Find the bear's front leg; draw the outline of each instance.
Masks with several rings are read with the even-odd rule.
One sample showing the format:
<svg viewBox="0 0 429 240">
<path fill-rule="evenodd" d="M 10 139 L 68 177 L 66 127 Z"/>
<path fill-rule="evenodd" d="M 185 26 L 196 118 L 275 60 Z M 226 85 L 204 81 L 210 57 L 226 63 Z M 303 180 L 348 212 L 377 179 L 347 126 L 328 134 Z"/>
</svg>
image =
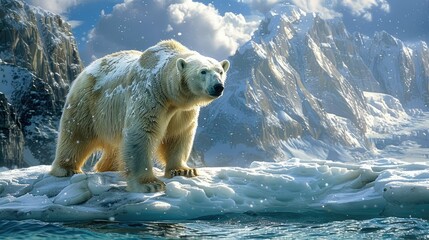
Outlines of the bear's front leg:
<svg viewBox="0 0 429 240">
<path fill-rule="evenodd" d="M 198 176 L 197 170 L 193 168 L 189 168 L 187 164 L 193 144 L 195 129 L 190 129 L 184 133 L 177 136 L 171 136 L 163 142 L 158 150 L 160 157 L 164 159 L 166 165 L 165 170 L 165 177 L 170 178 L 177 176 L 193 177 Z M 189 128 L 197 128 L 192 126 Z"/>
<path fill-rule="evenodd" d="M 154 176 L 152 163 L 154 140 L 149 134 L 144 132 L 143 133 L 141 131 L 133 130 L 126 131 L 123 144 L 123 157 L 125 165 L 125 170 L 127 178 L 127 190 L 133 192 L 145 192 L 145 193 L 162 191 L 165 190 L 165 184 Z"/>
</svg>

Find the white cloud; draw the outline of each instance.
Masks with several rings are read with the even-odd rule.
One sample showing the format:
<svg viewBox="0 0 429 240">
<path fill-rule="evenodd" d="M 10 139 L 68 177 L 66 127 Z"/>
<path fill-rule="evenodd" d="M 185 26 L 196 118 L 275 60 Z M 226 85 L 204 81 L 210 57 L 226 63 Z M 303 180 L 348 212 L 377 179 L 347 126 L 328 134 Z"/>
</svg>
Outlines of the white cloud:
<svg viewBox="0 0 429 240">
<path fill-rule="evenodd" d="M 73 28 L 77 27 L 83 24 L 84 23 L 83 21 L 75 20 L 69 20 L 67 21 L 71 26 Z"/>
<path fill-rule="evenodd" d="M 335 1 L 323 0 L 314 0 L 310 1 L 304 0 L 291 0 L 291 2 L 303 10 L 307 12 L 315 12 L 319 13 L 321 17 L 326 18 L 332 18 L 341 16 L 342 15 L 334 10 L 333 11 Z"/>
<path fill-rule="evenodd" d="M 303 10 L 307 12 L 315 12 L 319 13 L 321 17 L 329 19 L 330 18 L 339 17 L 343 15 L 337 10 L 341 7 L 344 7 L 354 15 L 359 16 L 371 22 L 372 18 L 371 10 L 374 8 L 379 8 L 386 12 L 390 12 L 390 6 L 387 0 L 269 0 L 265 1 L 261 0 L 243 0 L 241 1 L 248 4 L 251 8 L 260 12 L 264 13 L 270 9 L 276 4 L 281 3 L 291 3 L 299 7 Z"/>
<path fill-rule="evenodd" d="M 373 20 L 372 19 L 372 15 L 370 12 L 371 9 L 375 7 L 379 7 L 381 9 L 386 12 L 390 12 L 390 7 L 387 1 L 385 0 L 358 0 L 360 1 L 352 0 L 340 0 L 340 4 L 346 7 L 350 10 L 353 15 L 360 16 L 369 21 Z"/>
<path fill-rule="evenodd" d="M 386 1 L 381 1 L 380 6 L 381 9 L 386 12 L 390 12 L 390 6 L 388 2 Z"/>
<path fill-rule="evenodd" d="M 172 32 L 176 31 L 182 33 L 181 40 L 189 44 L 198 50 L 203 51 L 210 55 L 220 58 L 232 55 L 239 46 L 250 39 L 251 35 L 258 25 L 258 22 L 247 22 L 245 18 L 240 14 L 238 15 L 228 12 L 223 16 L 219 15 L 218 11 L 211 5 L 207 6 L 201 3 L 189 1 L 182 4 L 173 4 L 168 7 L 168 14 L 171 21 Z"/>
<path fill-rule="evenodd" d="M 258 21 L 248 21 L 241 14 L 227 13 L 220 15 L 216 8 L 212 5 L 207 5 L 189 0 L 160 0 L 143 2 L 138 0 L 128 0 L 115 6 L 111 14 L 102 15 L 100 20 L 89 36 L 88 47 L 91 56 L 100 57 L 108 53 L 120 50 L 131 49 L 135 49 L 142 50 L 155 44 L 162 39 L 174 38 L 190 48 L 211 57 L 222 59 L 232 55 L 239 46 L 250 39 L 253 32 L 257 27 L 259 23 Z"/>
<path fill-rule="evenodd" d="M 283 2 L 285 2 L 281 0 L 241 0 L 241 2 L 248 4 L 251 8 L 252 9 L 256 10 L 262 13 L 268 12 L 272 7 L 278 3 Z"/>
</svg>

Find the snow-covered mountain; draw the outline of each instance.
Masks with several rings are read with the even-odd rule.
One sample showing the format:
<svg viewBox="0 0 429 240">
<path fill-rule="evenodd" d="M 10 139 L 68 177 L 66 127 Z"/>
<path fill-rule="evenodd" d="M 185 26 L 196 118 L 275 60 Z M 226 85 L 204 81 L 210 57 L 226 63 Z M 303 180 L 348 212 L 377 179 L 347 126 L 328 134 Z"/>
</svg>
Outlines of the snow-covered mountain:
<svg viewBox="0 0 429 240">
<path fill-rule="evenodd" d="M 348 32 L 340 19 L 324 20 L 316 14 L 306 13 L 294 6 L 284 5 L 269 12 L 250 41 L 243 46 L 230 58 L 232 66 L 228 79 L 224 96 L 202 111 L 195 146 L 199 159 L 210 166 L 217 165 L 221 166 L 230 165 L 246 166 L 255 160 L 277 160 L 292 157 L 312 157 L 345 161 L 361 159 L 373 154 L 374 144 L 366 137 L 373 124 L 374 118 L 402 116 L 407 117 L 402 105 L 415 107 L 428 108 L 428 49 L 426 43 L 422 42 L 412 45 L 407 45 L 385 32 L 378 33 L 372 38 Z M 374 94 L 363 94 L 366 92 L 374 92 L 383 93 L 374 98 Z M 372 116 L 376 111 L 379 116 Z"/>
<path fill-rule="evenodd" d="M 375 80 L 379 83 L 383 92 L 391 95 L 398 99 L 406 106 L 415 107 L 423 104 L 427 107 L 429 100 L 428 96 L 429 88 L 429 52 L 427 43 L 423 42 L 419 42 L 415 44 L 408 45 L 390 35 L 386 32 L 380 32 L 375 34 L 373 38 L 366 37 L 359 34 L 355 34 L 355 42 L 359 50 L 360 55 L 367 65 L 371 70 Z"/>
<path fill-rule="evenodd" d="M 49 164 L 53 160 L 58 122 L 68 89 L 70 83 L 82 69 L 82 66 L 75 41 L 72 35 L 70 25 L 59 16 L 31 6 L 20 0 L 0 0 L 0 117 L 0 166 L 14 166 L 33 165 L 41 163 Z"/>
</svg>

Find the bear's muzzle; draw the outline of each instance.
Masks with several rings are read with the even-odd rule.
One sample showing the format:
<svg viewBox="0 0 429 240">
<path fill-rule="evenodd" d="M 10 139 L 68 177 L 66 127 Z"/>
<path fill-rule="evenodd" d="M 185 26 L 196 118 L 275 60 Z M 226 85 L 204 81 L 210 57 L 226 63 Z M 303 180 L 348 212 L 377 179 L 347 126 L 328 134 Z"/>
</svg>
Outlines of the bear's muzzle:
<svg viewBox="0 0 429 240">
<path fill-rule="evenodd" d="M 209 94 L 214 97 L 218 97 L 222 95 L 224 88 L 223 84 L 218 83 L 216 84 L 215 84 Z"/>
</svg>

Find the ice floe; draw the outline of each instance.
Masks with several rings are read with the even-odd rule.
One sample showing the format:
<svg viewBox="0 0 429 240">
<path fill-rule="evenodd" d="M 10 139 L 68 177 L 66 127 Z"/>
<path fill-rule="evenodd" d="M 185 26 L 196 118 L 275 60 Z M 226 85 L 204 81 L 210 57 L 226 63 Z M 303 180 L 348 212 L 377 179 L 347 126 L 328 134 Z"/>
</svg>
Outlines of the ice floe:
<svg viewBox="0 0 429 240">
<path fill-rule="evenodd" d="M 280 162 L 253 162 L 249 168 L 230 167 L 199 168 L 200 176 L 193 178 L 176 177 L 172 179 L 163 179 L 166 183 L 166 192 L 148 194 L 127 192 L 125 179 L 117 172 L 79 174 L 66 178 L 56 178 L 48 174 L 49 166 L 44 165 L 20 169 L 0 171 L 0 219 L 37 219 L 45 221 L 82 221 L 101 220 L 110 221 L 175 220 L 191 219 L 228 213 L 239 213 L 252 212 L 259 213 L 274 212 L 343 214 L 351 217 L 406 216 L 429 218 L 429 163 L 410 163 L 387 158 L 356 163 L 343 163 L 324 160 L 304 160 L 295 158 Z M 157 169 L 158 176 L 163 173 Z"/>
</svg>

